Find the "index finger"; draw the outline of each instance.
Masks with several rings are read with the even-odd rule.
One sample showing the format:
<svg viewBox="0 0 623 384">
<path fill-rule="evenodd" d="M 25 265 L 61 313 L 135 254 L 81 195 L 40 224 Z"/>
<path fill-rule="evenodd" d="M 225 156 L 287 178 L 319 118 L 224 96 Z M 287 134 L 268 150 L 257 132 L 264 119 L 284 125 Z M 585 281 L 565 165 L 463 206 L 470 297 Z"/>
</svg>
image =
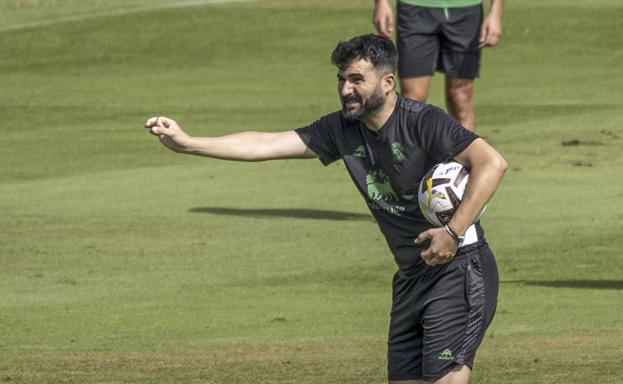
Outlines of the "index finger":
<svg viewBox="0 0 623 384">
<path fill-rule="evenodd" d="M 384 31 L 385 28 L 384 21 L 382 18 L 375 18 L 373 21 L 373 22 L 378 33 L 382 34 L 386 33 Z"/>
<path fill-rule="evenodd" d="M 481 42 L 479 44 L 479 48 L 483 48 L 488 46 L 489 45 L 488 42 L 489 37 L 487 36 L 485 36 Z"/>
<path fill-rule="evenodd" d="M 158 117 L 151 117 L 145 122 L 144 126 L 147 128 L 149 128 L 156 124 Z"/>
<path fill-rule="evenodd" d="M 393 32 L 393 19 L 392 17 L 388 15 L 386 19 L 386 30 L 387 36 L 391 39 Z"/>
<path fill-rule="evenodd" d="M 418 244 L 427 240 L 428 240 L 432 239 L 432 235 L 430 234 L 430 230 L 427 230 L 427 231 L 420 233 L 415 240 L 415 243 Z"/>
</svg>

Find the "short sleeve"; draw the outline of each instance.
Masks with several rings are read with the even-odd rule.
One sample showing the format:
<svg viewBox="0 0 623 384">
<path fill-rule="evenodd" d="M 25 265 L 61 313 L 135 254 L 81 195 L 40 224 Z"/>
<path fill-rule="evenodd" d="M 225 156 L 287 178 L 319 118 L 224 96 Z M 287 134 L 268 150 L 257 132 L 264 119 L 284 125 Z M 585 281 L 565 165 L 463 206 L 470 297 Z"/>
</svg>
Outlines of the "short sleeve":
<svg viewBox="0 0 623 384">
<path fill-rule="evenodd" d="M 339 159 L 342 158 L 338 145 L 341 129 L 341 118 L 337 112 L 332 114 L 324 116 L 306 127 L 296 129 L 295 131 L 306 145 L 320 157 L 320 161 L 326 166 Z"/>
<path fill-rule="evenodd" d="M 427 153 L 432 158 L 440 162 L 450 161 L 456 155 L 461 152 L 479 136 L 471 132 L 443 111 L 434 107 L 430 107 L 419 115 L 416 121 L 416 132 L 419 138 L 420 145 Z"/>
</svg>

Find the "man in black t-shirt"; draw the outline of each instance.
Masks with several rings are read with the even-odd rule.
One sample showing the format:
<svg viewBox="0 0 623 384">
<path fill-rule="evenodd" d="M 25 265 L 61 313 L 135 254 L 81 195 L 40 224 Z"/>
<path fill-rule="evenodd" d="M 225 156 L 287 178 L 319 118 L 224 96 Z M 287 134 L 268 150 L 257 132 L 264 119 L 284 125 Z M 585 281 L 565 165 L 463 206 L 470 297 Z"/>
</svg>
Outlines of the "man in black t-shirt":
<svg viewBox="0 0 623 384">
<path fill-rule="evenodd" d="M 393 296 L 388 345 L 388 383 L 416 383 L 423 380 L 446 384 L 462 384 L 468 382 L 476 351 L 493 316 L 497 301 L 498 279 L 494 258 L 484 239 L 484 231 L 476 220 L 483 207 L 494 193 L 507 167 L 505 160 L 492 147 L 437 108 L 400 97 L 395 90 L 396 51 L 392 41 L 380 36 L 364 35 L 339 43 L 331 58 L 338 69 L 338 87 L 343 109 L 325 116 L 308 126 L 285 132 L 241 132 L 219 137 L 190 137 L 174 121 L 165 117 L 150 117 L 144 126 L 172 151 L 230 160 L 251 161 L 292 158 L 318 158 L 326 165 L 339 159 L 343 160 L 356 186 L 366 201 L 388 243 L 398 266 L 393 282 Z M 460 162 L 470 169 L 471 174 L 466 194 L 456 213 L 445 227 L 435 228 L 425 220 L 418 208 L 417 195 L 418 182 L 434 164 L 449 160 Z"/>
</svg>

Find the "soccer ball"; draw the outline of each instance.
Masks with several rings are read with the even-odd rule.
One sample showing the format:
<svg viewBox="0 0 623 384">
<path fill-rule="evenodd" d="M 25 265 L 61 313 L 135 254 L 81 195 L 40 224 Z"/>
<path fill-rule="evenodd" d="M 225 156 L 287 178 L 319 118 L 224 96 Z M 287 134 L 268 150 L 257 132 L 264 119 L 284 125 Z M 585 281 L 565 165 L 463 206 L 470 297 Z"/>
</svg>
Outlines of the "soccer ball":
<svg viewBox="0 0 623 384">
<path fill-rule="evenodd" d="M 431 168 L 421 180 L 418 191 L 418 199 L 420 209 L 426 219 L 432 224 L 438 227 L 442 227 L 448 223 L 459 206 L 469 179 L 469 172 L 462 164 L 455 162 L 439 163 Z M 476 220 L 480 218 L 485 208 L 482 211 Z"/>
</svg>

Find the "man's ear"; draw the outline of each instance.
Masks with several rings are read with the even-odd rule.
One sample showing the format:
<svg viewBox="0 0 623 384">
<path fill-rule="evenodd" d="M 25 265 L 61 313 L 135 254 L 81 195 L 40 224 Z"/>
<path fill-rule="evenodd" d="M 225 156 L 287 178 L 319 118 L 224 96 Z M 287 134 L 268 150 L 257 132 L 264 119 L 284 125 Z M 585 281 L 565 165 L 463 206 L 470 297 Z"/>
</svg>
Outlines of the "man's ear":
<svg viewBox="0 0 623 384">
<path fill-rule="evenodd" d="M 396 77 L 394 73 L 387 73 L 383 75 L 382 80 L 382 85 L 383 91 L 386 95 L 388 94 L 396 88 Z"/>
</svg>

